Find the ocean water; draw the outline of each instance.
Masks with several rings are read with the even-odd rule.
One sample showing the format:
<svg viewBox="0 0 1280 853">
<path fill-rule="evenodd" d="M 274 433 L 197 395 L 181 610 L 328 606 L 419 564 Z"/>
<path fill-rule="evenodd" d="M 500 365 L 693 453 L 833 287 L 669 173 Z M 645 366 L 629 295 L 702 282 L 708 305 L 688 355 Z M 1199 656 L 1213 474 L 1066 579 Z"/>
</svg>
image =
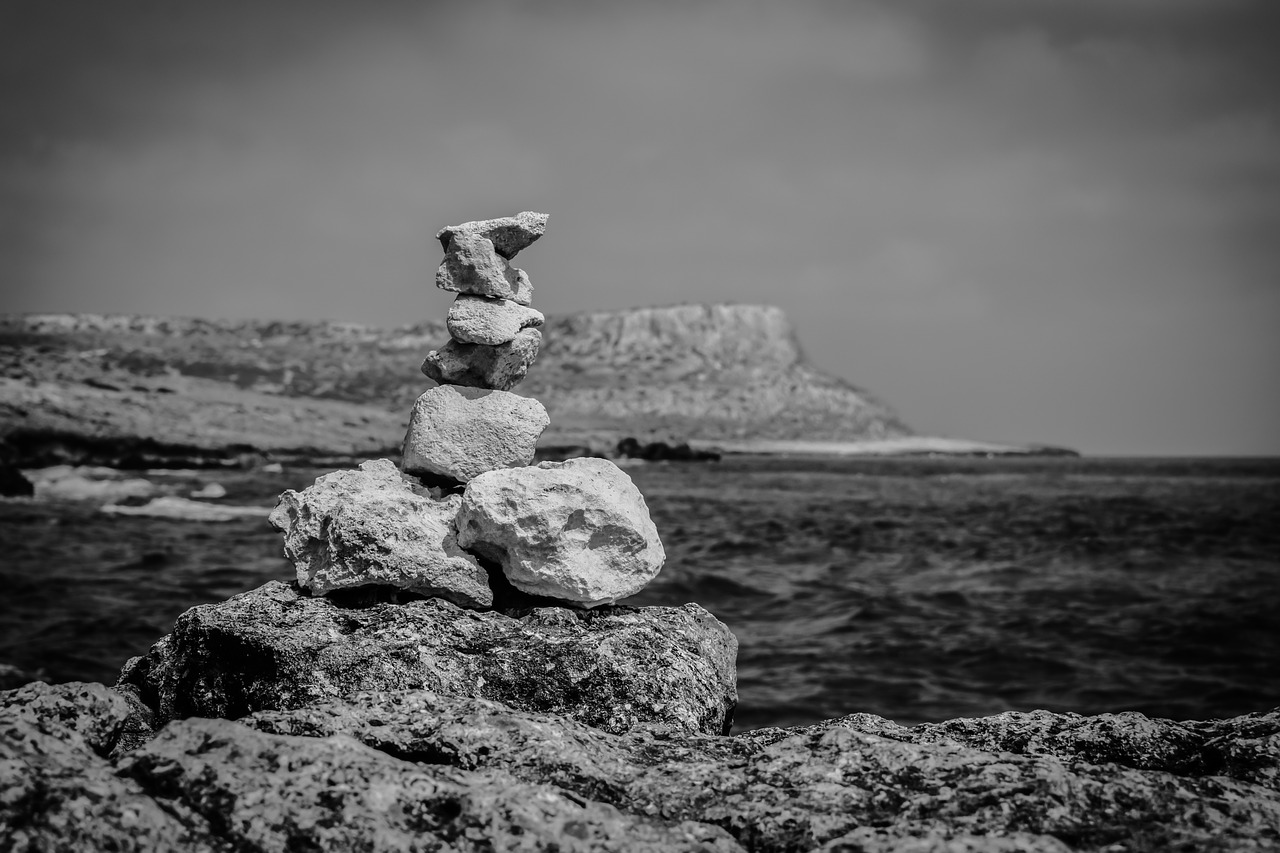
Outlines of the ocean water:
<svg viewBox="0 0 1280 853">
<path fill-rule="evenodd" d="M 793 459 L 744 457 L 713 464 L 651 464 L 627 468 L 646 498 L 669 555 L 660 577 L 628 603 L 665 606 L 695 600 L 725 622 L 740 639 L 738 728 L 800 724 L 863 710 L 908 723 L 1037 708 L 1088 714 L 1129 709 L 1178 720 L 1223 717 L 1280 706 L 1280 459 Z M 281 538 L 261 519 L 205 523 L 108 516 L 87 503 L 42 503 L 0 500 L 0 661 L 58 680 L 112 681 L 122 662 L 149 647 L 187 607 L 220 599 L 293 573 L 280 554 Z M 147 475 L 163 490 L 181 495 L 210 481 L 226 486 L 225 503 L 271 506 L 282 488 L 301 488 L 325 471 L 289 468 L 284 472 L 153 472 Z"/>
</svg>

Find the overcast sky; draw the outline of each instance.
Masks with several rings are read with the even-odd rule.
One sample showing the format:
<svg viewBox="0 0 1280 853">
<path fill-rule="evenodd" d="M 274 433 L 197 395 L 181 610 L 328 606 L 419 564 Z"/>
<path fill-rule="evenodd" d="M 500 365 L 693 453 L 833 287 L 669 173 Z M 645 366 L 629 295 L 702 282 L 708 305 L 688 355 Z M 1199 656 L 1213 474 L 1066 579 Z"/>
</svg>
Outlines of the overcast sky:
<svg viewBox="0 0 1280 853">
<path fill-rule="evenodd" d="M 1280 454 L 1280 56 L 1280 1 L 1262 0 L 950 0 L 443 3 L 232 0 L 0 0 L 0 282 L 4 311 L 92 311 L 251 318 L 334 318 L 389 326 L 445 315 L 451 298 L 433 288 L 440 226 L 534 209 L 551 214 L 547 236 L 517 259 L 535 284 L 535 305 L 547 313 L 688 302 L 770 303 L 786 308 L 813 363 L 878 393 L 920 432 L 978 439 L 1058 443 L 1101 454 Z"/>
</svg>

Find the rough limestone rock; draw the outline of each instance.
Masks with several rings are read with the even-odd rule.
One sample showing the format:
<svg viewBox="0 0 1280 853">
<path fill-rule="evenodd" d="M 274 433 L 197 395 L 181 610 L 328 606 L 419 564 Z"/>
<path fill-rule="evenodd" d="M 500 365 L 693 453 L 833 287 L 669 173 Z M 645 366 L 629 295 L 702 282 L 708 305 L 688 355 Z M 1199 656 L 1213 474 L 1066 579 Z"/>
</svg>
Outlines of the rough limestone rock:
<svg viewBox="0 0 1280 853">
<path fill-rule="evenodd" d="M 511 259 L 522 249 L 533 243 L 545 233 L 548 218 L 547 214 L 525 211 L 515 216 L 470 222 L 441 229 L 436 235 L 447 252 L 451 240 L 455 234 L 464 233 L 474 234 L 491 241 L 498 254 L 507 259 Z"/>
<path fill-rule="evenodd" d="M 445 257 L 436 273 L 436 286 L 444 290 L 493 298 L 509 299 L 523 305 L 529 305 L 532 300 L 532 287 L 527 275 L 522 270 L 513 267 L 497 253 L 492 242 L 485 238 L 469 232 L 456 233 L 447 245 Z"/>
<path fill-rule="evenodd" d="M 540 402 L 508 392 L 447 385 L 441 385 L 422 394 L 414 405 L 405 441 L 402 468 L 409 474 L 438 476 L 464 483 L 486 471 L 528 465 L 533 459 L 537 440 L 551 420 Z"/>
<path fill-rule="evenodd" d="M 541 333 L 534 327 L 519 331 L 509 342 L 496 346 L 487 346 L 450 340 L 441 349 L 429 352 L 421 367 L 423 373 L 437 383 L 493 389 L 507 391 L 519 384 L 536 358 L 541 342 Z"/>
<path fill-rule="evenodd" d="M 723 829 L 626 813 L 546 786 L 525 784 L 503 773 L 478 773 L 396 759 L 341 735 L 324 738 L 293 737 L 256 732 L 231 721 L 195 719 L 172 724 L 155 741 L 120 761 L 119 772 L 220 829 L 219 837 L 235 850 L 317 850 L 491 851 L 496 850 L 711 851 L 740 849 Z"/>
<path fill-rule="evenodd" d="M 257 710 L 293 708 L 373 690 L 393 691 L 423 688 L 444 694 L 484 697 L 533 711 L 561 714 L 599 728 L 620 733 L 642 723 L 663 723 L 680 732 L 722 733 L 730 723 L 736 700 L 736 639 L 724 625 L 694 603 L 679 607 L 613 608 L 590 612 L 551 607 L 532 609 L 521 617 L 463 609 L 437 598 L 359 608 L 340 606 L 327 598 L 309 598 L 290 585 L 273 582 L 220 603 L 194 607 L 178 618 L 172 633 L 126 665 L 120 683 L 133 686 L 161 720 L 198 716 L 235 719 Z"/>
<path fill-rule="evenodd" d="M 536 310 L 507 299 L 493 299 L 461 293 L 455 300 L 448 313 L 447 325 L 451 338 L 457 342 L 494 346 L 509 342 L 524 328 L 543 326 L 545 317 Z"/>
<path fill-rule="evenodd" d="M 939 724 L 967 731 L 975 741 L 1006 744 L 1004 750 L 981 747 L 939 736 L 936 726 L 902 727 L 877 717 L 858 715 L 818 726 L 747 733 L 730 737 L 682 736 L 644 727 L 617 736 L 558 718 L 513 709 L 494 702 L 413 692 L 363 695 L 353 702 L 253 715 L 244 723 L 272 733 L 323 737 L 345 734 L 390 754 L 473 770 L 502 770 L 527 783 L 545 784 L 630 812 L 712 824 L 726 830 L 748 850 L 910 851 L 1231 850 L 1273 845 L 1280 830 L 1280 796 L 1275 785 L 1257 783 L 1258 771 L 1274 765 L 1275 752 L 1259 735 L 1280 733 L 1280 712 L 1213 722 L 1219 734 L 1199 739 L 1203 769 L 1191 773 L 1180 759 L 1149 757 L 1143 770 L 1131 765 L 1133 730 L 1143 730 L 1156 740 L 1177 739 L 1184 724 L 1142 718 L 1120 728 L 1109 718 L 1011 714 Z M 1075 745 L 1041 751 L 1047 742 L 1019 743 L 1028 725 L 1076 731 Z M 1223 766 L 1214 756 L 1237 754 L 1240 764 Z M 879 736 L 862 729 L 892 727 L 896 737 Z"/>
<path fill-rule="evenodd" d="M 393 586 L 419 594 L 441 596 L 464 606 L 489 607 L 494 601 L 487 574 L 473 556 L 459 549 L 453 524 L 462 499 L 456 494 L 437 498 L 402 476 L 390 459 L 363 462 L 356 471 L 340 471 L 322 476 L 303 491 L 285 490 L 268 521 L 285 535 L 285 555 L 295 566 L 299 585 L 317 594 L 373 584 Z"/>
<path fill-rule="evenodd" d="M 578 603 L 589 607 L 610 603 L 638 592 L 659 572 L 666 555 L 641 493 L 627 475 L 611 461 L 594 458 L 581 458 L 558 462 L 544 462 L 535 467 L 493 471 L 475 478 L 468 484 L 457 520 L 459 545 L 502 565 L 505 576 L 516 588 L 528 593 Z"/>
<path fill-rule="evenodd" d="M 182 809 L 173 810 L 151 798 L 137 783 L 118 777 L 106 758 L 129 728 L 133 710 L 128 699 L 99 684 L 74 683 L 54 686 L 37 684 L 0 694 L 0 849 L 7 851 L 138 851 L 173 850 L 209 851 L 225 849 L 209 843 L 203 820 L 188 818 Z"/>
</svg>

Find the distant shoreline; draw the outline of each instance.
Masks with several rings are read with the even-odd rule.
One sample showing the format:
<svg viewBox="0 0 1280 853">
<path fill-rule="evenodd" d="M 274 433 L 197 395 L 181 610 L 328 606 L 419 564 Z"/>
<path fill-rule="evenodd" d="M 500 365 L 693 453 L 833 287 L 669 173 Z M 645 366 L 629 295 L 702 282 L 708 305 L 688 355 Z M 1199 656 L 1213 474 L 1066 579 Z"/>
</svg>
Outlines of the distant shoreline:
<svg viewBox="0 0 1280 853">
<path fill-rule="evenodd" d="M 725 440 L 689 440 L 689 446 L 695 449 L 718 452 L 725 455 L 806 456 L 874 456 L 1081 456 L 1075 449 L 1043 445 L 1014 445 L 930 436 L 908 436 L 885 439 L 846 441 L 749 439 Z"/>
</svg>

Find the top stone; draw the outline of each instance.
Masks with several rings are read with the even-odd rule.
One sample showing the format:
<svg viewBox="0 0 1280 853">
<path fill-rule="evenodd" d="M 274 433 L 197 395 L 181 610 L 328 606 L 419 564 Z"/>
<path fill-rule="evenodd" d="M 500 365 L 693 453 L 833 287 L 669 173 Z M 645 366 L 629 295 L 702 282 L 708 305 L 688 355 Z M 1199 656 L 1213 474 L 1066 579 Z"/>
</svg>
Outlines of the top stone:
<svg viewBox="0 0 1280 853">
<path fill-rule="evenodd" d="M 549 214 L 524 211 L 514 216 L 464 223 L 443 228 L 436 235 L 444 250 L 448 251 L 450 241 L 456 234 L 469 233 L 490 240 L 498 254 L 509 260 L 544 234 Z"/>
</svg>

